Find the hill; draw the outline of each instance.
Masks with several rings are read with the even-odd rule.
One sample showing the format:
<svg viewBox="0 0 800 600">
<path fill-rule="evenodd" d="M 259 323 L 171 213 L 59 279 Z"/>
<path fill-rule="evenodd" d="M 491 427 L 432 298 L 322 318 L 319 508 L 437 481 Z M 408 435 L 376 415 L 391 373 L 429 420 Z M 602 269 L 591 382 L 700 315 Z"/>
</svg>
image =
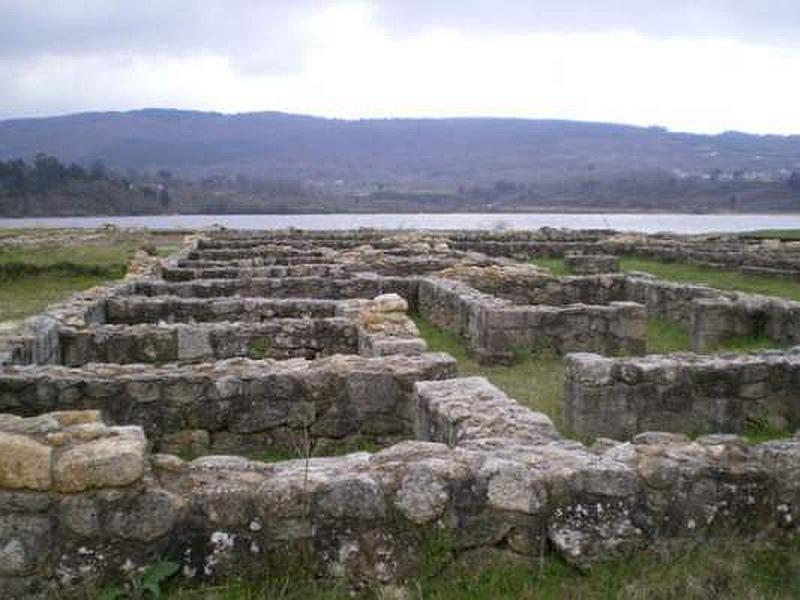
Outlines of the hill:
<svg viewBox="0 0 800 600">
<path fill-rule="evenodd" d="M 86 113 L 48 118 L 0 121 L 0 159 L 29 158 L 44 152 L 66 162 L 90 165 L 98 160 L 128 175 L 167 170 L 178 179 L 194 183 L 191 190 L 175 183 L 177 206 L 194 211 L 200 198 L 216 195 L 216 204 L 243 202 L 268 210 L 280 195 L 285 210 L 304 210 L 309 204 L 345 210 L 354 203 L 370 208 L 424 210 L 665 209 L 670 210 L 793 210 L 800 207 L 800 191 L 791 173 L 800 171 L 800 136 L 755 135 L 732 132 L 716 135 L 679 134 L 662 128 L 568 121 L 476 118 L 336 120 L 271 112 L 230 114 L 162 109 L 148 109 L 125 112 Z"/>
</svg>

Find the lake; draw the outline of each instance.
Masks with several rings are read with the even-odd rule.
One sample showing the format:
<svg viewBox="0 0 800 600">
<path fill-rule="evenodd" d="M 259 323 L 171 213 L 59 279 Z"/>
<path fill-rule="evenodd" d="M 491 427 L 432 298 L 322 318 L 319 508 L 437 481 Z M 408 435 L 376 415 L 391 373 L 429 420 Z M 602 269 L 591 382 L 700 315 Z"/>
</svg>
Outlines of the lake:
<svg viewBox="0 0 800 600">
<path fill-rule="evenodd" d="M 292 215 L 182 215 L 160 216 L 35 218 L 8 219 L 0 217 L 0 228 L 40 227 L 57 228 L 94 228 L 108 223 L 127 228 L 144 227 L 158 229 L 202 229 L 217 224 L 233 229 L 277 229 L 293 227 L 312 230 L 327 229 L 349 229 L 362 227 L 392 229 L 533 229 L 545 226 L 577 229 L 606 228 L 629 231 L 648 232 L 668 231 L 677 233 L 730 232 L 760 229 L 800 229 L 800 215 L 718 215 L 599 213 L 574 214 L 554 213 L 455 213 L 451 214 L 314 214 Z"/>
</svg>

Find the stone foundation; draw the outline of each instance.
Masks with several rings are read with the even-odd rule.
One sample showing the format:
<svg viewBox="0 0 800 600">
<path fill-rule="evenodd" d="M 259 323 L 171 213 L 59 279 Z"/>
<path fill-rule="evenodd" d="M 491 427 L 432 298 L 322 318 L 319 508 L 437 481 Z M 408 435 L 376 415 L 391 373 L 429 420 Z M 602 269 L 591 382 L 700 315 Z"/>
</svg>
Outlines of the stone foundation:
<svg viewBox="0 0 800 600">
<path fill-rule="evenodd" d="M 579 566 L 643 551 L 672 552 L 714 537 L 777 538 L 794 535 L 800 511 L 800 441 L 794 438 L 749 446 L 737 435 L 704 435 L 693 441 L 679 432 L 741 432 L 752 422 L 775 427 L 795 427 L 796 355 L 770 352 L 750 357 L 674 357 L 617 358 L 572 353 L 567 360 L 567 423 L 581 435 L 632 438 L 630 442 L 602 440 L 590 447 L 561 437 L 548 417 L 520 405 L 482 378 L 456 378 L 454 359 L 426 351 L 407 310 L 467 339 L 478 360 L 507 363 L 521 350 L 546 346 L 558 352 L 591 351 L 609 355 L 643 353 L 646 318 L 656 316 L 688 323 L 699 343 L 749 330 L 748 321 L 792 340 L 793 308 L 700 286 L 672 284 L 643 276 L 609 274 L 556 278 L 538 268 L 471 252 L 482 247 L 498 255 L 545 253 L 621 254 L 644 247 L 663 251 L 672 246 L 656 235 L 640 241 L 605 231 L 386 233 L 366 230 L 355 232 L 222 232 L 191 238 L 180 253 L 120 284 L 87 292 L 33 320 L 14 346 L 20 366 L 0 367 L 0 437 L 0 598 L 95 597 L 98 588 L 165 559 L 179 563 L 186 582 L 213 582 L 248 573 L 262 574 L 271 558 L 302 554 L 321 577 L 342 578 L 355 589 L 408 585 L 424 566 L 432 540 L 451 557 L 513 553 L 534 561 L 550 551 Z M 287 360 L 218 359 L 253 354 L 310 357 Z M 312 456 L 366 446 L 383 450 L 323 458 Z M 223 453 L 265 457 L 288 454 L 298 459 L 270 463 Z M 732 304 L 746 316 L 722 317 Z M 656 427 L 673 433 L 638 432 Z M 738 322 L 729 332 L 718 325 Z"/>
<path fill-rule="evenodd" d="M 181 564 L 181 578 L 215 581 L 256 569 L 271 555 L 303 549 L 321 575 L 346 579 L 353 586 L 403 585 L 424 565 L 430 532 L 439 532 L 453 553 L 501 548 L 533 558 L 550 549 L 577 566 L 658 546 L 675 549 L 716 536 L 780 536 L 792 533 L 800 513 L 800 498 L 793 482 L 800 471 L 800 441 L 790 440 L 747 446 L 735 438 L 709 436 L 693 442 L 678 434 L 646 434 L 598 453 L 558 438 L 545 416 L 528 413 L 482 379 L 417 384 L 420 432 L 433 438 L 449 438 L 450 444 L 420 441 L 400 443 L 380 452 L 267 464 L 235 457 L 214 456 L 185 462 L 172 455 L 147 455 L 141 429 L 107 427 L 96 420 L 96 413 L 56 413 L 28 419 L 2 417 L 0 430 L 0 544 L 6 558 L 0 571 L 0 592 L 6 597 L 35 598 L 88 593 L 136 568 L 168 558 Z"/>
<path fill-rule="evenodd" d="M 567 428 L 580 435 L 627 439 L 644 431 L 668 431 L 694 434 L 710 432 L 743 433 L 749 428 L 779 430 L 793 430 L 800 427 L 800 407 L 796 400 L 800 392 L 800 353 L 771 351 L 760 354 L 747 355 L 701 356 L 690 354 L 663 356 L 653 355 L 642 358 L 612 359 L 593 354 L 572 354 L 567 357 L 565 403 L 564 415 Z"/>
<path fill-rule="evenodd" d="M 312 449 L 318 444 L 333 446 L 347 438 L 365 438 L 379 441 L 410 437 L 413 427 L 411 407 L 414 381 L 455 377 L 455 361 L 446 354 L 366 358 L 340 355 L 321 360 L 255 361 L 240 359 L 193 366 L 91 365 L 76 370 L 62 367 L 11 367 L 0 370 L 0 411 L 29 417 L 50 410 L 98 409 L 110 423 L 141 425 L 154 443 L 159 444 L 168 439 L 174 449 L 181 436 L 188 441 L 204 439 L 206 452 L 245 452 L 277 450 L 295 450 L 307 443 Z"/>
<path fill-rule="evenodd" d="M 438 326 L 464 337 L 469 341 L 472 352 L 483 362 L 513 362 L 516 353 L 522 350 L 548 348 L 560 353 L 589 350 L 606 354 L 641 354 L 645 351 L 646 315 L 645 308 L 639 304 L 624 302 L 612 302 L 606 306 L 576 304 L 564 306 L 521 306 L 478 291 L 464 284 L 450 280 L 430 278 L 420 281 L 418 302 L 420 314 Z"/>
<path fill-rule="evenodd" d="M 617 272 L 620 270 L 619 257 L 612 255 L 605 255 L 567 254 L 565 257 L 565 266 L 577 275 L 590 275 Z"/>
</svg>

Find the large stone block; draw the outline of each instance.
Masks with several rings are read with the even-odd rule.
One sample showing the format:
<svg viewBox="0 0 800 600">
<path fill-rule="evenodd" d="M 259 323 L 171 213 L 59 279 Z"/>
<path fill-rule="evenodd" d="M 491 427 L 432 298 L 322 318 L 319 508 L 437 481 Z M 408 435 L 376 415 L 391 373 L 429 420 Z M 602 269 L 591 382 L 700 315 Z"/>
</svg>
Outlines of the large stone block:
<svg viewBox="0 0 800 600">
<path fill-rule="evenodd" d="M 144 471 L 145 441 L 140 429 L 118 435 L 99 439 L 88 443 L 77 445 L 67 449 L 56 458 L 53 467 L 53 486 L 57 491 L 71 493 L 100 488 L 126 486 L 142 478 Z"/>
<path fill-rule="evenodd" d="M 46 490 L 50 488 L 51 482 L 51 463 L 52 449 L 48 446 L 38 442 L 24 435 L 0 432 L 0 488 L 40 490 Z"/>
</svg>

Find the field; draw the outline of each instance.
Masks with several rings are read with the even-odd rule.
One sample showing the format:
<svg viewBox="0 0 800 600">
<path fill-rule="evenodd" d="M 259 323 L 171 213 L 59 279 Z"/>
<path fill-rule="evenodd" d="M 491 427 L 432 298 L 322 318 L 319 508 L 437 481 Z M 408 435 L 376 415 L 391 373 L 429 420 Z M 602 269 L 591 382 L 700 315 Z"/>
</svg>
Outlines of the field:
<svg viewBox="0 0 800 600">
<path fill-rule="evenodd" d="M 60 245 L 48 239 L 45 234 L 39 234 L 44 236 L 43 243 L 29 246 L 0 245 L 0 323 L 17 321 L 42 311 L 49 305 L 64 299 L 72 293 L 124 277 L 128 265 L 137 249 L 143 249 L 163 255 L 173 252 L 177 247 L 177 239 L 158 240 L 159 246 L 145 234 L 136 235 L 114 236 L 81 244 Z M 15 236 L 8 232 L 0 232 L 0 240 L 8 239 Z M 25 235 L 22 230 L 12 230 L 16 236 Z M 53 231 L 50 238 L 57 239 L 59 232 Z"/>
</svg>

